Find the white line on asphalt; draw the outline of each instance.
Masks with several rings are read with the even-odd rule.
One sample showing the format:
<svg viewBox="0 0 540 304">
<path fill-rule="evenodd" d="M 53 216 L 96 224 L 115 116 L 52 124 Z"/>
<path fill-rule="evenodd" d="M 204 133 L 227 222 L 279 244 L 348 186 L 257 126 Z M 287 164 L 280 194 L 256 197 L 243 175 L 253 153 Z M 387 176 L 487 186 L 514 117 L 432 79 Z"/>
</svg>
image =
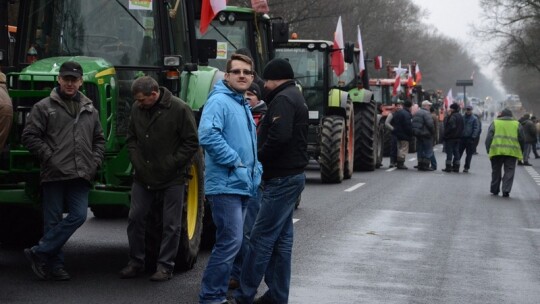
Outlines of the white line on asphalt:
<svg viewBox="0 0 540 304">
<path fill-rule="evenodd" d="M 410 161 L 411 162 L 416 160 L 416 158 L 412 158 L 407 161 Z"/>
<path fill-rule="evenodd" d="M 525 167 L 525 169 L 537 184 L 538 185 L 540 186 L 540 175 L 534 168 L 530 167 Z"/>
<path fill-rule="evenodd" d="M 397 169 L 396 167 L 392 167 L 394 168 L 390 168 L 384 171 L 388 172 L 391 172 Z"/>
<path fill-rule="evenodd" d="M 345 190 L 343 191 L 347 192 L 351 192 L 355 190 L 364 185 L 366 184 L 364 183 L 360 183 L 356 184 L 356 185 Z"/>
<path fill-rule="evenodd" d="M 293 224 L 299 221 L 299 219 L 293 218 Z"/>
</svg>

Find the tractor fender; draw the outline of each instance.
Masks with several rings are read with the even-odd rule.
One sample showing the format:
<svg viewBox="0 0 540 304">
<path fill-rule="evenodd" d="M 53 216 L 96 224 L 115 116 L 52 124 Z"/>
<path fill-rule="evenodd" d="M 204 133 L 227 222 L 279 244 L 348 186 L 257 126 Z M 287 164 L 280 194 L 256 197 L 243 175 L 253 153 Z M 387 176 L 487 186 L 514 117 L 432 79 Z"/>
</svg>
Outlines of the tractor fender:
<svg viewBox="0 0 540 304">
<path fill-rule="evenodd" d="M 346 110 L 348 97 L 348 93 L 344 91 L 334 88 L 329 91 L 328 106 L 326 111 L 325 116 L 336 115 L 346 118 L 347 115 Z"/>
<path fill-rule="evenodd" d="M 354 103 L 369 103 L 373 98 L 373 92 L 369 90 L 365 89 L 361 89 L 355 88 L 348 91 L 349 97 L 353 102 Z"/>
</svg>

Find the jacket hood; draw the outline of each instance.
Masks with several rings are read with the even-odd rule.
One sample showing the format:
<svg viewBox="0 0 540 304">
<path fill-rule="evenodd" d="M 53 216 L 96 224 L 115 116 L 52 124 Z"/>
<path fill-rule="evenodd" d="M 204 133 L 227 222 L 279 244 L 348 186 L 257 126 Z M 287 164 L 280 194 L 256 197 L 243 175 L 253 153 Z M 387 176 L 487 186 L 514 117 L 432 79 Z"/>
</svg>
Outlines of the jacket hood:
<svg viewBox="0 0 540 304">
<path fill-rule="evenodd" d="M 225 80 L 219 80 L 214 86 L 214 88 L 210 93 L 208 97 L 209 98 L 215 95 L 220 94 L 224 94 L 230 97 L 242 105 L 246 103 L 245 99 L 243 94 L 236 91 L 232 88 L 226 84 Z"/>
</svg>

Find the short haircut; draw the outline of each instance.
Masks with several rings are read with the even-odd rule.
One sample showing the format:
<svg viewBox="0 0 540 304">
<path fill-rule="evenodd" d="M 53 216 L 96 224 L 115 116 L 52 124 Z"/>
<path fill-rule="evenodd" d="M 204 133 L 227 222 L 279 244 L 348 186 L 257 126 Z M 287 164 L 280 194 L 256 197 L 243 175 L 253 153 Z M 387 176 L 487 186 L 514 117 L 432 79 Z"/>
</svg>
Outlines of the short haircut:
<svg viewBox="0 0 540 304">
<path fill-rule="evenodd" d="M 145 96 L 149 96 L 152 92 L 156 92 L 159 91 L 159 86 L 156 80 L 149 76 L 143 76 L 141 77 L 136 79 L 133 83 L 131 87 L 132 96 L 133 95 L 137 95 L 135 94 L 141 93 Z"/>
<path fill-rule="evenodd" d="M 251 69 L 253 69 L 253 63 L 252 59 L 245 55 L 239 54 L 232 54 L 230 59 L 227 61 L 226 70 L 227 68 L 226 72 L 228 72 L 231 70 L 232 62 L 233 61 L 235 60 L 242 61 L 250 65 Z"/>
</svg>

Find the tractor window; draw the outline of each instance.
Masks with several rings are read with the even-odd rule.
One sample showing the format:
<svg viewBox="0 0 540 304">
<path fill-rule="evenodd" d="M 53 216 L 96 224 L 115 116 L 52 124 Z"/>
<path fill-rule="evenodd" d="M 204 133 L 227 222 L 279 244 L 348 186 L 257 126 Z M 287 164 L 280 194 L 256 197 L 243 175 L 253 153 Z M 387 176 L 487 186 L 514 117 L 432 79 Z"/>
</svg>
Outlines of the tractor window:
<svg viewBox="0 0 540 304">
<path fill-rule="evenodd" d="M 38 59 L 59 56 L 83 56 L 100 57 L 117 66 L 156 66 L 160 64 L 161 52 L 159 41 L 159 31 L 153 17 L 158 1 L 152 1 L 148 7 L 138 6 L 133 2 L 126 0 L 96 0 L 88 1 L 66 0 L 40 0 L 32 1 L 27 14 L 25 53 L 23 57 L 28 64 Z"/>
<path fill-rule="evenodd" d="M 302 91 L 307 104 L 310 111 L 317 111 L 322 112 L 325 99 L 324 97 L 328 94 L 325 89 L 324 76 L 324 59 L 325 53 L 322 51 L 310 51 L 306 48 L 281 48 L 276 50 L 276 58 L 283 58 L 289 61 L 295 74 L 295 78 L 302 88 Z"/>
<path fill-rule="evenodd" d="M 209 59 L 209 65 L 217 68 L 222 71 L 225 71 L 227 61 L 236 50 L 242 48 L 246 48 L 250 49 L 249 41 L 247 36 L 248 30 L 248 21 L 237 20 L 233 24 L 227 23 L 221 23 L 215 19 L 209 26 L 207 31 L 203 36 L 198 29 L 200 21 L 196 20 L 196 31 L 198 39 L 212 39 L 217 40 L 217 59 Z"/>
</svg>

